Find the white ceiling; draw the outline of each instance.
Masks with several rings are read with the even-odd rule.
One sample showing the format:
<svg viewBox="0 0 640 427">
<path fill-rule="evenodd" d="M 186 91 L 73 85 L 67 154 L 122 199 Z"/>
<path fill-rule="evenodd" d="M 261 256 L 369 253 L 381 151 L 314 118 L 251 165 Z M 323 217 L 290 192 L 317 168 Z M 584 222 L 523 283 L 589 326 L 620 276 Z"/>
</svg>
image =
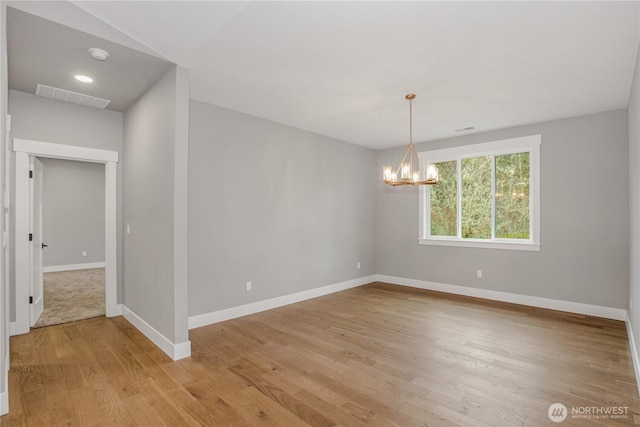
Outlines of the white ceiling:
<svg viewBox="0 0 640 427">
<path fill-rule="evenodd" d="M 403 95 L 412 92 L 418 95 L 414 103 L 414 139 L 419 142 L 458 135 L 454 130 L 474 125 L 476 132 L 627 107 L 640 35 L 640 1 L 621 2 L 367 2 L 212 2 L 73 1 L 72 3 L 164 57 L 191 69 L 191 97 L 200 100 L 376 149 L 406 144 L 408 135 L 408 107 Z"/>
</svg>

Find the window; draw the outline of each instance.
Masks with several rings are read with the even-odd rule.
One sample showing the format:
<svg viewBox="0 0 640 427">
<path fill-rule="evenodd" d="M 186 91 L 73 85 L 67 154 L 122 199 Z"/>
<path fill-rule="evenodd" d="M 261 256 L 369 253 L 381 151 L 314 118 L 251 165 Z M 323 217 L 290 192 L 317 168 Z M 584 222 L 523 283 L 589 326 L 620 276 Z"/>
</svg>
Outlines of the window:
<svg viewBox="0 0 640 427">
<path fill-rule="evenodd" d="M 419 156 L 422 163 L 435 163 L 439 171 L 439 180 L 437 185 L 420 187 L 420 244 L 462 246 L 500 249 L 539 250 L 540 151 L 541 135 L 524 137 L 459 147 L 421 152 Z"/>
</svg>

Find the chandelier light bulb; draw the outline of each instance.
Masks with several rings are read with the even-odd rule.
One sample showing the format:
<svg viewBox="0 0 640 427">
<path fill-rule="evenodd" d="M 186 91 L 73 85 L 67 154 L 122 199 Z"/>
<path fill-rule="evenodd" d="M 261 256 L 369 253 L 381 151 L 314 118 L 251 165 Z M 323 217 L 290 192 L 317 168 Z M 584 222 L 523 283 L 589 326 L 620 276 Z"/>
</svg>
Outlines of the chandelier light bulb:
<svg viewBox="0 0 640 427">
<path fill-rule="evenodd" d="M 401 167 L 401 179 L 406 180 L 408 180 L 410 177 L 411 172 L 411 168 L 409 164 L 407 163 L 403 163 Z"/>
<path fill-rule="evenodd" d="M 383 178 L 388 181 L 391 180 L 392 174 L 391 167 L 389 166 L 385 166 L 383 169 Z"/>
<path fill-rule="evenodd" d="M 429 164 L 427 167 L 427 180 L 432 180 L 437 181 L 438 179 L 438 171 L 437 167 L 433 164 Z"/>
</svg>

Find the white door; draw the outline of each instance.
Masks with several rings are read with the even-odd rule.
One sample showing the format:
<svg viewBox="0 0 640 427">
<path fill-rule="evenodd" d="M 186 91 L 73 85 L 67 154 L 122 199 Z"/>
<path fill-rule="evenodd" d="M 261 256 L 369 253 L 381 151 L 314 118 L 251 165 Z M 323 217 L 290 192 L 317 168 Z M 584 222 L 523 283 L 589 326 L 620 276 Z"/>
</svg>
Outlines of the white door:
<svg viewBox="0 0 640 427">
<path fill-rule="evenodd" d="M 43 278 L 43 264 L 42 253 L 44 246 L 42 236 L 42 196 L 43 174 L 43 165 L 37 158 L 31 156 L 30 202 L 31 236 L 30 247 L 30 308 L 30 327 L 36 323 L 43 311 L 44 307 Z"/>
</svg>

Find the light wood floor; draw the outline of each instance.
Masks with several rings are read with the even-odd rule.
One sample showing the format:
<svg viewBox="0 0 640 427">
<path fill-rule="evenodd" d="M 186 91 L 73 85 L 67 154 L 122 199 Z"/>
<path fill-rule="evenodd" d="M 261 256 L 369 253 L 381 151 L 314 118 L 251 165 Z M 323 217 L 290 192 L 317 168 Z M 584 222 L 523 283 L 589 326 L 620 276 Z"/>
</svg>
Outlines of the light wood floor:
<svg viewBox="0 0 640 427">
<path fill-rule="evenodd" d="M 11 338 L 10 413 L 0 419 L 2 426 L 18 425 L 137 426 L 245 426 L 364 426 L 461 426 L 630 425 L 640 408 L 624 323 L 376 283 L 370 285 L 191 331 L 192 357 L 174 363 L 122 318 L 97 318 L 35 330 L 26 335 Z M 569 418 L 561 424 L 552 424 L 547 415 L 548 406 L 556 401 L 570 407 L 629 406 L 628 419 L 586 421 Z"/>
</svg>

